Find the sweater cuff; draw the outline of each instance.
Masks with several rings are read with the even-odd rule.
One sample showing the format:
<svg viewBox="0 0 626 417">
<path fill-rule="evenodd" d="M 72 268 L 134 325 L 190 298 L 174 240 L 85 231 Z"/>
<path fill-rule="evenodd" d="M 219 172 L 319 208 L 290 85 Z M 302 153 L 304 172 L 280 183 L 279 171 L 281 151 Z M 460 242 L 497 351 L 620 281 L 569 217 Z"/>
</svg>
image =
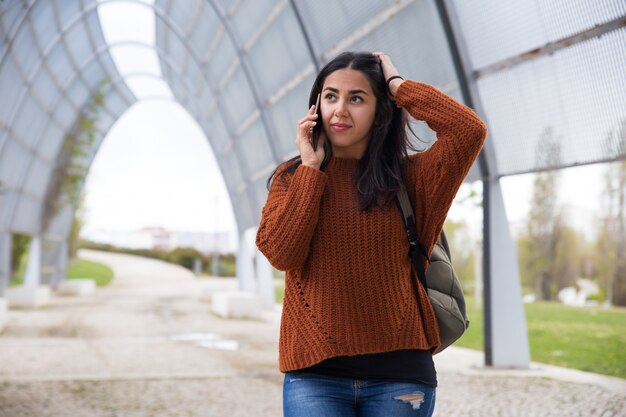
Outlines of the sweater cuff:
<svg viewBox="0 0 626 417">
<path fill-rule="evenodd" d="M 293 179 L 293 183 L 297 185 L 298 189 L 303 191 L 308 197 L 318 196 L 322 195 L 328 180 L 328 175 L 322 171 L 318 169 L 303 165 L 300 165 L 296 170 Z"/>
<path fill-rule="evenodd" d="M 401 107 L 405 107 L 409 104 L 413 103 L 418 104 L 427 102 L 426 97 L 433 92 L 434 87 L 428 84 L 411 80 L 406 80 L 401 83 L 396 92 L 396 104 Z"/>
</svg>

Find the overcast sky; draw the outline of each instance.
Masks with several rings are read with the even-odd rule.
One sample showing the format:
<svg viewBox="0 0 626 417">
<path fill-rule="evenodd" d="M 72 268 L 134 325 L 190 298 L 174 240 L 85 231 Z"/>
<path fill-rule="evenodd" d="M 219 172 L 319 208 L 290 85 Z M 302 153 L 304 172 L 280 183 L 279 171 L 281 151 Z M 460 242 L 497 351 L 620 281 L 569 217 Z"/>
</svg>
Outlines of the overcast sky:
<svg viewBox="0 0 626 417">
<path fill-rule="evenodd" d="M 147 73 L 155 77 L 131 77 L 127 84 L 139 98 L 152 98 L 137 103 L 121 117 L 107 135 L 88 174 L 86 185 L 86 223 L 83 233 L 85 237 L 98 230 L 134 230 L 148 226 L 159 226 L 178 231 L 230 231 L 235 240 L 236 228 L 231 203 L 212 151 L 203 132 L 187 112 L 172 99 L 172 93 L 163 81 L 157 79 L 161 74 L 155 51 L 135 46 L 121 46 L 112 49 L 112 55 L 122 74 Z M 578 228 L 593 229 L 603 185 L 601 179 L 605 166 L 594 165 L 563 170 L 559 198 L 571 220 Z M 109 43 L 132 40 L 154 45 L 154 21 L 150 9 L 139 5 L 113 2 L 100 6 L 99 12 L 106 39 Z M 514 226 L 523 223 L 529 208 L 533 174 L 504 178 L 502 182 L 508 216 Z M 455 205 L 450 214 L 451 218 L 459 219 L 467 214 L 466 206 Z"/>
</svg>

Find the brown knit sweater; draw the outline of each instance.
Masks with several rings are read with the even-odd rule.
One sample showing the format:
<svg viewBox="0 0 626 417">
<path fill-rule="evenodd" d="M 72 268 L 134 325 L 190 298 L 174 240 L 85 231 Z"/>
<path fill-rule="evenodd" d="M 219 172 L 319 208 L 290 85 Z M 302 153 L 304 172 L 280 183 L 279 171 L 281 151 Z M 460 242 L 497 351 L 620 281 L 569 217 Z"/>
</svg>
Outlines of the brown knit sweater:
<svg viewBox="0 0 626 417">
<path fill-rule="evenodd" d="M 418 280 L 408 255 L 409 246 L 400 210 L 395 204 L 359 213 L 355 176 L 358 159 L 332 157 L 325 171 L 300 165 L 293 174 L 284 176 L 286 181 L 274 180 L 264 207 L 256 238 L 257 247 L 277 269 L 286 271 L 284 297 L 279 346 L 279 369 L 284 372 L 305 368 L 331 357 L 375 353 L 404 349 L 433 349 L 440 345 L 437 322 L 427 295 L 420 285 L 420 296 L 425 316 L 421 318 L 410 279 Z M 396 93 L 396 103 L 405 109 L 416 119 L 425 121 L 437 134 L 437 140 L 426 152 L 413 154 L 403 162 L 407 188 L 413 201 L 420 240 L 430 253 L 440 232 L 452 201 L 483 144 L 487 132 L 485 124 L 472 110 L 428 84 L 407 80 L 401 84 Z"/>
</svg>

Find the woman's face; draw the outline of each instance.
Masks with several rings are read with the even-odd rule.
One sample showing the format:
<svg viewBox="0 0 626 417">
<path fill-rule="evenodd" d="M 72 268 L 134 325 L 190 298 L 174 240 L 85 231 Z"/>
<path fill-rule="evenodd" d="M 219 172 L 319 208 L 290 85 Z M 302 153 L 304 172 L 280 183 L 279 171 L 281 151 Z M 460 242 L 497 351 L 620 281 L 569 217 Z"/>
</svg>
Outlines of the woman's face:
<svg viewBox="0 0 626 417">
<path fill-rule="evenodd" d="M 374 121 L 376 109 L 376 98 L 368 80 L 362 72 L 348 68 L 335 71 L 327 76 L 322 89 L 320 105 L 324 131 L 331 144 L 334 156 L 360 159 L 366 151 L 371 135 L 372 125 Z"/>
</svg>

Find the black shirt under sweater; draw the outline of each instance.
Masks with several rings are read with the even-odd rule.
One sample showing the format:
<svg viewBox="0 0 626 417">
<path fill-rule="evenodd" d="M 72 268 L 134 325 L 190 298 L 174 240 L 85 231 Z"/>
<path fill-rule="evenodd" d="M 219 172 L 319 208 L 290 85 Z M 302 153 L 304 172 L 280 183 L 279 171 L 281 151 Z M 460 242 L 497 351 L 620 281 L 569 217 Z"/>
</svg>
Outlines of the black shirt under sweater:
<svg viewBox="0 0 626 417">
<path fill-rule="evenodd" d="M 431 351 L 427 350 L 397 350 L 389 352 L 351 356 L 340 356 L 327 359 L 313 366 L 299 370 L 294 372 L 307 372 L 331 376 L 359 379 L 383 380 L 387 381 L 416 383 L 437 387 L 437 378 Z"/>
</svg>

